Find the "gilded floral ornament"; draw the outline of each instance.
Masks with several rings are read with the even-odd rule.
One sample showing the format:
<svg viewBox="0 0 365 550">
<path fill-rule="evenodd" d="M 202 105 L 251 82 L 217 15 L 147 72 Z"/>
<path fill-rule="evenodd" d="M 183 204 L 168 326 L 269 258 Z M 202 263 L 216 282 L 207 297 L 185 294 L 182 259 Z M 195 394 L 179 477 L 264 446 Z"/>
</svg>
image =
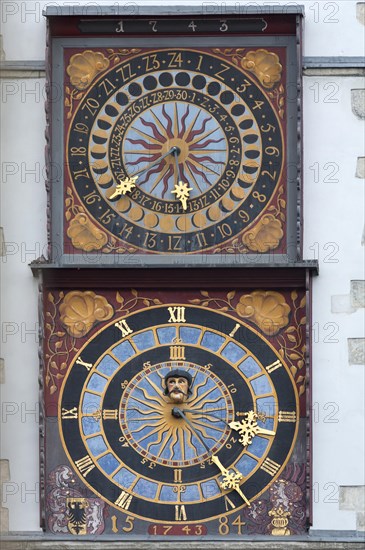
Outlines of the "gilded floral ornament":
<svg viewBox="0 0 365 550">
<path fill-rule="evenodd" d="M 241 296 L 236 308 L 238 315 L 243 318 L 249 319 L 253 322 L 267 335 L 275 335 L 283 328 L 288 325 L 290 308 L 283 295 L 275 291 L 253 291 L 252 293 Z"/>
<path fill-rule="evenodd" d="M 60 317 L 62 323 L 69 334 L 77 338 L 80 338 L 86 335 L 96 322 L 109 320 L 114 315 L 114 309 L 103 296 L 97 295 L 91 291 L 72 291 L 67 293 L 59 307 Z"/>
<path fill-rule="evenodd" d="M 102 231 L 95 227 L 86 215 L 82 213 L 78 213 L 71 221 L 67 230 L 67 234 L 75 248 L 81 249 L 88 252 L 95 250 L 100 250 L 107 242 L 107 235 Z"/>
<path fill-rule="evenodd" d="M 67 68 L 67 72 L 70 77 L 71 84 L 79 90 L 85 90 L 99 73 L 104 71 L 109 67 L 110 61 L 100 52 L 96 52 L 89 50 L 87 50 L 82 53 L 78 53 L 72 56 L 69 64 Z"/>
<path fill-rule="evenodd" d="M 265 88 L 270 89 L 281 79 L 282 65 L 280 64 L 278 55 L 272 52 L 270 52 L 264 49 L 260 49 L 248 52 L 246 56 L 241 61 L 241 67 L 254 73 L 255 75 Z"/>
<path fill-rule="evenodd" d="M 272 214 L 265 214 L 253 229 L 242 236 L 242 241 L 251 251 L 263 253 L 277 248 L 284 234 L 280 220 L 276 219 Z"/>
</svg>

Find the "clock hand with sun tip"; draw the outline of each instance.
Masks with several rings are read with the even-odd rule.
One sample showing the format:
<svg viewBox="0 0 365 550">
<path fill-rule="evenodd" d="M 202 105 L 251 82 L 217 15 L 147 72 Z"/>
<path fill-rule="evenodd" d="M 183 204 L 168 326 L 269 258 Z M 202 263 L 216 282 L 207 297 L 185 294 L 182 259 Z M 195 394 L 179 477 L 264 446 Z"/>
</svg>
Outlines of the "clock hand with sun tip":
<svg viewBox="0 0 365 550">
<path fill-rule="evenodd" d="M 183 210 L 187 210 L 187 200 L 189 197 L 189 192 L 193 189 L 190 187 L 188 187 L 188 184 L 183 182 L 181 176 L 180 169 L 177 158 L 180 152 L 176 146 L 173 152 L 175 163 L 177 179 L 177 184 L 176 182 L 174 188 L 171 192 L 176 195 L 176 198 L 180 200 Z"/>
<path fill-rule="evenodd" d="M 138 177 L 152 168 L 159 163 L 170 154 L 178 154 L 178 149 L 174 146 L 166 153 L 161 157 L 149 165 L 145 168 L 136 173 L 134 176 L 125 178 L 124 180 L 120 180 L 116 185 L 116 189 L 113 194 L 109 198 L 110 201 L 116 198 L 126 194 L 136 187 L 135 182 L 137 181 Z"/>
<path fill-rule="evenodd" d="M 240 482 L 243 478 L 242 474 L 238 472 L 234 472 L 230 473 L 229 469 L 226 469 L 222 464 L 220 460 L 217 456 L 213 455 L 211 457 L 212 462 L 218 467 L 222 474 L 223 478 L 221 482 L 219 482 L 221 489 L 228 490 L 235 490 L 241 497 L 249 507 L 251 506 L 250 502 L 243 493 L 240 488 Z M 204 447 L 208 453 L 211 452 L 209 448 L 199 435 L 198 435 L 191 422 L 180 408 L 174 407 L 171 412 L 174 417 L 184 419 L 194 434 Z"/>
<path fill-rule="evenodd" d="M 240 436 L 239 441 L 245 447 L 251 444 L 253 437 L 257 435 L 275 435 L 275 431 L 266 429 L 261 427 L 257 424 L 257 419 L 259 418 L 259 414 L 251 410 L 247 412 L 243 413 L 245 417 L 242 421 L 233 421 L 228 423 L 223 420 L 218 416 L 211 413 L 205 411 L 199 412 L 195 410 L 191 409 L 185 409 L 185 411 L 194 414 L 201 414 L 209 417 L 209 416 L 217 419 L 224 423 L 232 429 L 238 431 Z"/>
</svg>

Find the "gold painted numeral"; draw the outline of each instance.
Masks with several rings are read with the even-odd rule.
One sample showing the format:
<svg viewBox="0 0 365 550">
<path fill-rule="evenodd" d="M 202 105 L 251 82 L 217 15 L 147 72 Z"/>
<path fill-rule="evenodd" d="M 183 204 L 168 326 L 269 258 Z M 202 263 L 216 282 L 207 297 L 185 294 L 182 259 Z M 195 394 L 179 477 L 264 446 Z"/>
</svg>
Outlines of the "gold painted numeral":
<svg viewBox="0 0 365 550">
<path fill-rule="evenodd" d="M 264 105 L 264 101 L 255 100 L 255 105 L 252 110 L 256 110 L 257 109 L 261 110 L 262 106 Z"/>
<path fill-rule="evenodd" d="M 236 507 L 236 505 L 231 501 L 227 495 L 224 495 L 225 504 L 225 508 L 227 512 L 228 511 L 231 509 L 237 508 Z"/>
<path fill-rule="evenodd" d="M 78 417 L 78 411 L 76 406 L 69 410 L 65 408 L 62 408 L 62 410 L 61 415 L 62 419 L 77 419 Z"/>
<path fill-rule="evenodd" d="M 128 493 L 124 491 L 123 490 L 117 499 L 116 498 L 115 504 L 119 507 L 125 510 L 128 510 L 131 503 L 133 496 Z"/>
<path fill-rule="evenodd" d="M 223 73 L 230 69 L 230 67 L 221 62 L 220 64 L 223 68 L 223 69 L 215 73 L 215 76 L 219 78 L 224 81 L 225 77 L 226 76 L 222 76 Z"/>
<path fill-rule="evenodd" d="M 112 529 L 113 533 L 118 533 L 119 531 L 118 527 L 117 526 L 117 518 L 114 514 L 113 516 L 111 516 Z"/>
<path fill-rule="evenodd" d="M 277 369 L 283 366 L 282 363 L 278 360 L 277 360 L 271 364 L 267 366 L 266 367 L 267 372 L 270 374 Z"/>
<path fill-rule="evenodd" d="M 81 357 L 78 357 L 77 361 L 76 359 L 76 364 L 80 365 L 85 367 L 87 371 L 90 371 L 93 365 L 91 364 L 93 363 L 88 363 L 84 361 L 83 361 Z"/>
<path fill-rule="evenodd" d="M 296 422 L 296 411 L 279 411 L 278 417 L 278 421 L 281 422 Z"/>
<path fill-rule="evenodd" d="M 111 410 L 105 409 L 102 411 L 103 419 L 106 420 L 117 420 L 118 418 L 118 409 Z"/>
<path fill-rule="evenodd" d="M 280 464 L 277 463 L 269 458 L 266 458 L 261 467 L 261 469 L 265 471 L 272 476 L 274 476 L 279 469 L 280 468 Z"/>
<path fill-rule="evenodd" d="M 185 346 L 181 346 L 173 345 L 175 346 L 170 346 L 170 359 L 173 360 L 185 360 Z"/>
<path fill-rule="evenodd" d="M 185 508 L 185 505 L 175 505 L 175 520 L 178 521 L 185 521 L 187 520 L 187 516 Z"/>
<path fill-rule="evenodd" d="M 79 471 L 82 475 L 85 478 L 88 474 L 95 466 L 90 456 L 86 454 L 86 456 L 74 462 Z"/>
<path fill-rule="evenodd" d="M 124 337 L 134 332 L 133 331 L 131 328 L 130 328 L 125 319 L 124 319 L 115 323 L 115 326 L 122 332 L 122 336 Z"/>
<path fill-rule="evenodd" d="M 172 306 L 167 308 L 170 314 L 170 317 L 168 321 L 169 323 L 173 322 L 184 323 L 186 322 L 185 315 L 185 307 L 183 306 L 178 306 L 172 307 Z"/>
<path fill-rule="evenodd" d="M 182 483 L 182 469 L 174 469 L 174 482 L 177 483 Z"/>
<path fill-rule="evenodd" d="M 90 179 L 90 176 L 88 172 L 87 168 L 82 168 L 84 169 L 78 170 L 73 172 L 73 176 L 76 181 L 79 177 L 83 177 L 87 179 Z"/>
</svg>

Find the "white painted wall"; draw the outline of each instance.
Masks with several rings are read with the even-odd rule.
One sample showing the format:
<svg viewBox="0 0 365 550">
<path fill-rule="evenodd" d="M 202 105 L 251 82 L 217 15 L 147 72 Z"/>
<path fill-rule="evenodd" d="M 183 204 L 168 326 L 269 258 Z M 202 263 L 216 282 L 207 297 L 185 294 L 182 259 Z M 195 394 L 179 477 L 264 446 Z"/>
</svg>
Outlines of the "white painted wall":
<svg viewBox="0 0 365 550">
<path fill-rule="evenodd" d="M 320 260 L 320 275 L 313 283 L 313 371 L 314 435 L 313 448 L 314 496 L 314 530 L 356 530 L 355 513 L 338 510 L 338 486 L 365 485 L 364 472 L 361 466 L 364 453 L 364 367 L 348 365 L 347 339 L 364 335 L 364 309 L 349 312 L 350 281 L 364 279 L 363 264 L 364 247 L 360 244 L 363 228 L 364 180 L 355 177 L 357 156 L 363 156 L 364 146 L 363 123 L 351 111 L 351 90 L 364 87 L 363 79 L 342 77 L 304 77 L 304 205 L 305 211 L 304 258 Z M 10 511 L 10 529 L 16 531 L 38 531 L 39 518 L 36 485 L 39 481 L 38 425 L 33 413 L 38 401 L 37 286 L 27 263 L 46 252 L 46 196 L 44 186 L 44 80 L 1 80 L 1 139 L 2 195 L 1 218 L 8 254 L 1 258 L 2 282 L 1 314 L 2 324 L 2 352 L 6 369 L 6 381 L 0 388 L 2 395 L 2 421 L 0 458 L 10 459 L 11 481 L 3 486 L 4 504 Z M 362 56 L 364 26 L 356 20 L 356 2 L 350 0 L 331 2 L 304 0 L 306 14 L 304 56 Z M 7 60 L 39 60 L 44 58 L 45 42 L 45 21 L 40 12 L 46 6 L 97 5 L 90 1 L 4 1 L 1 6 L 3 45 Z M 207 10 L 225 10 L 229 3 L 219 1 L 205 3 Z M 257 5 L 292 5 L 296 2 L 274 1 L 256 1 Z M 120 2 L 99 0 L 100 5 L 124 5 Z M 337 309 L 342 304 L 342 312 L 331 312 L 332 301 Z M 256 3 L 249 1 L 232 4 L 237 6 Z M 179 0 L 175 0 L 173 5 L 184 5 Z M 171 4 L 162 0 L 158 4 Z"/>
<path fill-rule="evenodd" d="M 305 221 L 304 244 L 304 258 L 319 260 L 320 276 L 313 281 L 313 436 L 313 480 L 315 484 L 314 529 L 356 529 L 355 513 L 338 511 L 338 486 L 365 485 L 364 470 L 361 465 L 364 454 L 364 366 L 357 365 L 349 366 L 348 359 L 347 338 L 364 337 L 364 309 L 350 309 L 350 281 L 364 279 L 364 248 L 361 243 L 364 221 L 364 180 L 355 177 L 357 157 L 363 155 L 365 143 L 364 123 L 351 112 L 351 90 L 364 87 L 365 81 L 361 78 L 325 77 L 304 77 L 304 210 Z M 330 311 L 342 304 L 342 312 L 337 313 Z"/>
<path fill-rule="evenodd" d="M 121 1 L 111 0 L 3 0 L 1 6 L 1 17 L 6 55 L 6 60 L 32 59 L 32 60 L 44 59 L 45 39 L 45 26 L 42 11 L 47 6 L 59 7 L 66 6 L 72 15 L 72 6 L 114 6 L 127 11 L 124 13 L 138 13 L 138 6 L 145 5 L 181 6 L 186 4 L 199 6 L 203 6 L 207 13 L 224 13 L 232 5 L 237 13 L 246 5 L 250 5 L 270 7 L 275 6 L 290 6 L 305 5 L 305 43 L 304 56 L 358 56 L 363 54 L 363 27 L 356 22 L 356 0 L 338 0 L 334 1 L 316 0 L 304 0 L 296 2 L 291 0 L 238 0 L 234 1 L 218 0 L 192 0 L 188 2 L 184 0 L 146 0 L 142 1 L 136 0 Z"/>
</svg>

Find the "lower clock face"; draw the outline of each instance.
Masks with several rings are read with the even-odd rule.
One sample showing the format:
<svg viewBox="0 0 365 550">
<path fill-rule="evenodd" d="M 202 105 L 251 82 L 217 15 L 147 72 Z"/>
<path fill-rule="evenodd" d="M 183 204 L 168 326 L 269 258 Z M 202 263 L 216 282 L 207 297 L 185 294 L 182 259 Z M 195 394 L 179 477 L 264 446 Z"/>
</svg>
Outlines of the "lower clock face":
<svg viewBox="0 0 365 550">
<path fill-rule="evenodd" d="M 120 242 L 143 252 L 174 254 L 205 251 L 228 241 L 253 224 L 268 207 L 278 188 L 283 166 L 283 140 L 280 122 L 269 96 L 248 72 L 244 71 L 234 56 L 219 57 L 219 50 L 160 49 L 156 50 L 141 50 L 110 68 L 108 59 L 101 51 L 97 53 L 109 68 L 87 91 L 81 99 L 69 128 L 66 151 L 70 180 L 85 209 L 97 224 Z M 76 70 L 78 59 L 89 52 L 72 56 L 67 70 Z"/>
<path fill-rule="evenodd" d="M 77 474 L 90 489 L 115 508 L 131 516 L 159 522 L 202 522 L 248 505 L 272 484 L 288 461 L 296 438 L 299 417 L 297 393 L 291 376 L 286 366 L 268 342 L 253 329 L 229 316 L 207 308 L 175 304 L 140 310 L 105 327 L 88 341 L 75 358 L 62 387 L 59 411 L 59 425 L 64 448 Z"/>
</svg>

